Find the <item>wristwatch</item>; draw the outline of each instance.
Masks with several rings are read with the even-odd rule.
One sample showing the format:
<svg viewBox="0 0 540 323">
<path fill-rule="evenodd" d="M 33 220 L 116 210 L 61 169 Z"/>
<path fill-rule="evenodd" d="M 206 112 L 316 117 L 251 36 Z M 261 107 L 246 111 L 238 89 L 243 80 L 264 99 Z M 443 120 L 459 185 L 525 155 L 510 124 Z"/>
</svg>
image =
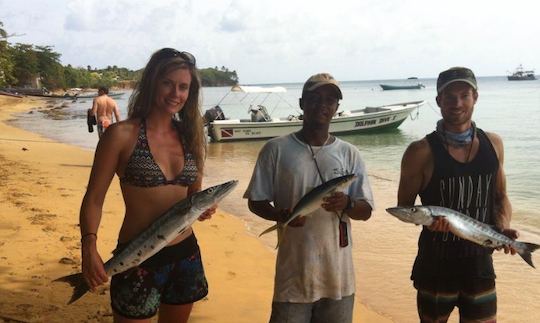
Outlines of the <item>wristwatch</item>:
<svg viewBox="0 0 540 323">
<path fill-rule="evenodd" d="M 347 211 L 355 207 L 355 200 L 353 199 L 349 196 L 347 196 L 348 198 L 347 204 L 344 210 L 345 211 Z"/>
</svg>

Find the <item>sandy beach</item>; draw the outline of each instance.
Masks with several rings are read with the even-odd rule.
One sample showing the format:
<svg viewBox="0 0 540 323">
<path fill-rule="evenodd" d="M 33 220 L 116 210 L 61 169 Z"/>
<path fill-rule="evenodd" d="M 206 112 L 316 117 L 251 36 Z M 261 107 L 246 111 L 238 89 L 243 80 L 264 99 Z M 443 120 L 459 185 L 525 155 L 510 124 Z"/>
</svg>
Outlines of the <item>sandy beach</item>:
<svg viewBox="0 0 540 323">
<path fill-rule="evenodd" d="M 97 292 L 86 296 L 72 305 L 65 305 L 71 294 L 71 288 L 65 284 L 52 282 L 55 278 L 80 271 L 80 249 L 78 219 L 80 203 L 86 187 L 93 157 L 93 152 L 51 140 L 6 124 L 13 114 L 28 111 L 37 106 L 44 105 L 42 101 L 26 98 L 22 99 L 0 96 L 0 322 L 112 322 L 112 315 L 109 304 L 108 286 Z M 205 299 L 195 304 L 190 322 L 266 322 L 269 316 L 273 284 L 275 253 L 269 246 L 249 232 L 246 225 L 240 218 L 219 210 L 212 220 L 198 223 L 194 226 L 202 251 L 205 268 L 210 287 L 210 293 Z M 98 249 L 105 259 L 114 248 L 124 209 L 118 179 L 115 177 L 106 198 L 103 216 L 98 234 Z M 362 304 L 357 296 L 355 310 L 355 322 L 392 322 Z M 209 158 L 207 176 L 211 176 L 213 170 L 224 169 L 226 161 L 215 158 Z M 220 182 L 218 177 L 205 180 L 205 186 Z M 234 196 L 240 196 L 247 183 L 243 183 Z M 244 178 L 251 172 L 244 170 Z"/>
</svg>

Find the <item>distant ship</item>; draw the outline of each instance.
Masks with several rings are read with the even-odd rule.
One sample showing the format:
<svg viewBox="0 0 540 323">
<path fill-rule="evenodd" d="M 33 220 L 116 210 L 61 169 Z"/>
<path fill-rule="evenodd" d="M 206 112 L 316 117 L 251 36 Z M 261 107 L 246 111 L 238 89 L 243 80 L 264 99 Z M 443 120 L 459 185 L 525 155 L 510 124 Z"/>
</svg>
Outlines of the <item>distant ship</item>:
<svg viewBox="0 0 540 323">
<path fill-rule="evenodd" d="M 507 77 L 509 81 L 532 80 L 536 80 L 535 73 L 534 75 L 534 70 L 524 70 L 521 64 L 520 64 L 512 74 L 513 75 L 508 75 Z"/>
</svg>

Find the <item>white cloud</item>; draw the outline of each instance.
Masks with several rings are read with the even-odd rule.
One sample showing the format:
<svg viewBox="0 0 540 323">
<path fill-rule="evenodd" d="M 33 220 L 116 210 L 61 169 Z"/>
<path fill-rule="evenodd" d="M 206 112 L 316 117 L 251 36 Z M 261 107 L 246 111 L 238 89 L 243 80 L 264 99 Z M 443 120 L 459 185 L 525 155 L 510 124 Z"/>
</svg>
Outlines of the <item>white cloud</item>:
<svg viewBox="0 0 540 323">
<path fill-rule="evenodd" d="M 385 1 L 295 1 L 275 0 L 271 3 L 251 0 L 197 1 L 157 0 L 152 1 L 132 0 L 107 1 L 85 0 L 14 1 L 0 0 L 0 19 L 9 33 L 26 34 L 11 41 L 53 46 L 62 56 L 63 63 L 79 66 L 89 65 L 99 67 L 114 65 L 139 68 L 144 65 L 153 51 L 166 46 L 189 51 L 195 54 L 201 67 L 224 66 L 237 71 L 243 83 L 301 82 L 310 74 L 320 71 L 328 71 L 343 80 L 401 78 L 410 76 L 435 77 L 440 70 L 453 65 L 468 65 L 480 75 L 500 75 L 522 63 L 528 67 L 540 69 L 539 45 L 535 40 L 540 30 L 535 20 L 530 15 L 536 8 L 535 0 L 515 0 L 511 2 L 479 0 L 475 1 L 459 0 L 444 2 L 424 0 L 408 1 L 391 0 Z"/>
</svg>

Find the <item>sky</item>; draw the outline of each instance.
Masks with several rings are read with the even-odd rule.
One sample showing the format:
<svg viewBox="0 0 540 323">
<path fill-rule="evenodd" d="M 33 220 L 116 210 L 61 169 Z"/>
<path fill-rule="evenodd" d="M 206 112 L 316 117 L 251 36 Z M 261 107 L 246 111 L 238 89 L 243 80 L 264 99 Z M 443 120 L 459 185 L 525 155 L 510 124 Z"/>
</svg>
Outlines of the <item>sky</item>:
<svg viewBox="0 0 540 323">
<path fill-rule="evenodd" d="M 223 66 L 236 71 L 242 84 L 261 84 L 303 82 L 311 75 L 320 72 L 329 72 L 340 81 L 421 78 L 435 78 L 441 70 L 454 66 L 468 66 L 479 76 L 505 75 L 520 64 L 529 69 L 540 69 L 540 24 L 538 0 L 457 0 L 449 1 L 427 0 L 325 0 L 272 0 L 268 1 L 250 0 L 111 0 L 107 1 L 87 0 L 0 0 L 0 19 L 5 30 L 14 36 L 9 38 L 9 42 L 51 46 L 60 54 L 62 65 L 103 68 L 114 65 L 134 69 L 143 68 L 153 52 L 164 47 L 171 47 L 195 54 L 199 68 Z"/>
</svg>

